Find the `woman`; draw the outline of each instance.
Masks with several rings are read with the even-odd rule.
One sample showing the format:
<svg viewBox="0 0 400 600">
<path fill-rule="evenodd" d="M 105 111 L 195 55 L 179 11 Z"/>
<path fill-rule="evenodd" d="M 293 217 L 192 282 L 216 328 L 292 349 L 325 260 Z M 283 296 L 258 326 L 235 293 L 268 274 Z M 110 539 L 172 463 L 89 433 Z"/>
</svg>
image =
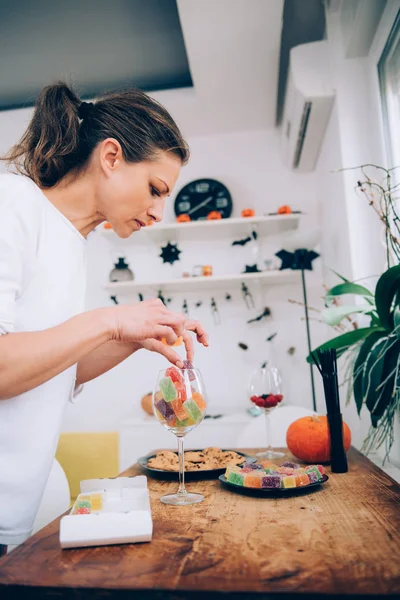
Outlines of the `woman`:
<svg viewBox="0 0 400 600">
<path fill-rule="evenodd" d="M 149 300 L 136 305 L 116 306 L 83 312 L 85 291 L 85 256 L 86 236 L 105 219 L 122 239 L 150 223 L 161 221 L 166 197 L 172 192 L 182 165 L 188 160 L 188 149 L 174 121 L 165 109 L 141 91 L 133 90 L 105 95 L 94 104 L 82 102 L 64 83 L 46 87 L 39 96 L 32 120 L 24 136 L 5 158 L 20 173 L 0 175 L 0 541 L 3 553 L 7 544 L 19 544 L 29 536 L 53 461 L 66 402 L 77 387 L 109 370 L 141 348 L 160 353 L 179 367 L 183 366 L 174 350 L 160 341 L 164 337 L 170 345 L 183 335 L 188 359 L 193 359 L 193 344 L 188 331 L 196 332 L 199 343 L 208 346 L 207 334 L 198 322 L 186 321 L 184 316 L 167 309 L 159 300 Z"/>
</svg>

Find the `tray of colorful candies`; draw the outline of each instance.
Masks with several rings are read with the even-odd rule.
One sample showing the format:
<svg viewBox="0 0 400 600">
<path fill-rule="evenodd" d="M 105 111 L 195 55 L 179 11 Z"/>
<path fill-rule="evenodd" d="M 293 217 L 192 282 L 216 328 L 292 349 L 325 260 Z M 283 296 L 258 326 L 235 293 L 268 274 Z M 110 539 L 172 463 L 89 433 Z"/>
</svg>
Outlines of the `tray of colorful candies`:
<svg viewBox="0 0 400 600">
<path fill-rule="evenodd" d="M 261 461 L 254 463 L 246 463 L 241 467 L 232 466 L 227 468 L 225 474 L 218 477 L 222 483 L 232 489 L 239 491 L 243 491 L 254 492 L 258 494 L 284 494 L 307 490 L 326 482 L 328 478 L 322 465 L 308 465 L 302 466 L 292 462 L 285 462 L 279 466 L 274 464 L 270 461 Z"/>
</svg>

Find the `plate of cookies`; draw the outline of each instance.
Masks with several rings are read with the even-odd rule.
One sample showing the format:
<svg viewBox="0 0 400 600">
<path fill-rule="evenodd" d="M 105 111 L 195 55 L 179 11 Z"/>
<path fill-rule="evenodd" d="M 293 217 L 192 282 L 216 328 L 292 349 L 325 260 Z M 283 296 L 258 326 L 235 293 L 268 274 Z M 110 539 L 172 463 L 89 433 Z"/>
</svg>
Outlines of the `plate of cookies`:
<svg viewBox="0 0 400 600">
<path fill-rule="evenodd" d="M 239 452 L 231 450 L 227 450 L 214 447 L 210 447 L 200 450 L 189 450 L 185 451 L 185 475 L 190 478 L 198 478 L 212 476 L 217 476 L 225 472 L 228 467 L 239 467 L 244 464 L 249 464 L 256 461 L 257 459 Z M 151 475 L 173 478 L 178 478 L 179 465 L 177 452 L 169 450 L 160 450 L 138 459 L 138 464 Z"/>
</svg>

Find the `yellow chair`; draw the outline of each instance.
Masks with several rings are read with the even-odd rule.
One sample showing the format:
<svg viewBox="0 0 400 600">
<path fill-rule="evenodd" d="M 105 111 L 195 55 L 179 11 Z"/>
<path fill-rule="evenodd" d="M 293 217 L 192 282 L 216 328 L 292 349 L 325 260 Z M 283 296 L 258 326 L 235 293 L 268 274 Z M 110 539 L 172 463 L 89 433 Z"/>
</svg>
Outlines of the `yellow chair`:
<svg viewBox="0 0 400 600">
<path fill-rule="evenodd" d="M 80 492 L 80 481 L 88 479 L 116 477 L 119 473 L 119 436 L 117 432 L 85 432 L 81 433 L 61 433 L 56 453 L 56 458 L 62 467 L 68 480 L 71 496 L 71 502 L 74 501 Z"/>
</svg>

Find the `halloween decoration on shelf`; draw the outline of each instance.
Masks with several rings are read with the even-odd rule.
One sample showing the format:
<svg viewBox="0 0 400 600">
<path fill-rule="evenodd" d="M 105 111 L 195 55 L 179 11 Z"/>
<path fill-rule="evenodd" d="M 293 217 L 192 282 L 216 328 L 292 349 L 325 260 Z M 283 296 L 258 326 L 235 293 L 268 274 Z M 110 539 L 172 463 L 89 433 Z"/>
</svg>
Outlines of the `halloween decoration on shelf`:
<svg viewBox="0 0 400 600">
<path fill-rule="evenodd" d="M 293 346 L 288 348 L 287 353 L 290 355 L 288 356 L 293 356 L 295 354 L 296 350 L 297 349 Z"/>
<path fill-rule="evenodd" d="M 115 263 L 114 269 L 110 273 L 110 277 L 109 275 L 110 282 L 121 282 L 132 281 L 134 278 L 133 272 L 130 269 L 124 258 L 120 257 L 117 263 Z"/>
<path fill-rule="evenodd" d="M 191 220 L 206 219 L 209 214 L 213 212 L 218 212 L 221 218 L 227 218 L 231 216 L 232 210 L 232 201 L 231 196 L 227 188 L 221 183 L 213 179 L 198 179 L 184 186 L 177 195 L 174 206 L 175 212 L 177 217 L 183 214 L 190 216 Z"/>
<path fill-rule="evenodd" d="M 207 220 L 218 220 L 222 219 L 222 216 L 220 212 L 218 211 L 211 211 L 207 216 Z"/>
<path fill-rule="evenodd" d="M 192 269 L 192 277 L 197 277 L 202 276 L 203 268 L 203 266 L 201 265 L 194 265 Z"/>
<path fill-rule="evenodd" d="M 117 298 L 114 294 L 114 296 L 110 296 L 110 299 L 117 305 L 119 304 L 117 300 Z"/>
<path fill-rule="evenodd" d="M 180 223 L 190 222 L 191 220 L 190 216 L 186 214 L 180 214 L 176 219 L 177 222 Z"/>
<path fill-rule="evenodd" d="M 247 208 L 242 210 L 241 215 L 244 218 L 254 217 L 255 216 L 255 212 L 254 209 L 250 208 Z"/>
<path fill-rule="evenodd" d="M 245 269 L 242 273 L 253 273 L 262 272 L 258 268 L 257 264 L 253 264 L 255 265 L 247 265 L 246 264 Z"/>
<path fill-rule="evenodd" d="M 276 255 L 282 262 L 279 270 L 289 269 L 301 271 L 303 296 L 305 311 L 305 316 L 307 339 L 309 354 L 311 354 L 311 342 L 307 298 L 305 274 L 305 270 L 312 270 L 312 262 L 320 255 L 313 250 L 308 249 L 316 246 L 319 239 L 319 230 L 317 229 L 306 234 L 302 232 L 297 233 L 297 235 L 291 237 L 286 247 L 296 248 L 297 243 L 300 247 L 291 251 L 284 249 L 280 250 Z M 313 406 L 313 410 L 317 411 L 315 389 L 313 368 L 313 364 L 310 362 L 310 372 Z"/>
<path fill-rule="evenodd" d="M 170 298 L 165 298 L 163 295 L 161 290 L 159 290 L 158 293 L 157 297 L 162 301 L 165 306 L 173 300 Z"/>
<path fill-rule="evenodd" d="M 247 321 L 247 324 L 251 324 L 251 323 L 260 321 L 264 318 L 271 316 L 271 311 L 269 307 L 265 307 L 262 313 L 256 317 L 251 319 Z"/>
<path fill-rule="evenodd" d="M 215 300 L 212 296 L 211 301 L 211 310 L 213 318 L 215 324 L 218 325 L 222 322 L 221 321 L 219 311 Z"/>
<path fill-rule="evenodd" d="M 199 301 L 195 303 L 195 307 L 198 308 L 200 308 L 201 307 L 203 303 L 202 301 Z"/>
<path fill-rule="evenodd" d="M 266 216 L 272 216 L 288 214 L 302 214 L 302 211 L 298 211 L 292 210 L 289 205 L 284 205 L 280 207 L 279 207 L 276 212 L 271 212 L 266 214 Z"/>
<path fill-rule="evenodd" d="M 142 302 L 144 299 L 143 294 L 139 293 L 138 292 L 138 297 L 140 302 Z"/>
<path fill-rule="evenodd" d="M 251 236 L 246 236 L 248 237 L 238 240 L 234 240 L 236 241 L 232 242 L 232 246 L 238 245 L 243 246 L 252 241 L 252 240 L 256 241 L 258 239 L 258 235 L 255 229 L 253 229 L 252 232 Z"/>
<path fill-rule="evenodd" d="M 171 244 L 170 242 L 165 246 L 161 248 L 161 253 L 159 256 L 163 259 L 163 263 L 168 263 L 172 265 L 176 261 L 180 260 L 179 256 L 181 252 L 179 249 L 177 244 Z"/>
<path fill-rule="evenodd" d="M 248 349 L 248 345 L 242 342 L 239 342 L 238 345 L 239 348 L 245 351 L 249 350 Z"/>
<path fill-rule="evenodd" d="M 206 277 L 208 276 L 212 276 L 213 274 L 213 269 L 212 265 L 204 265 L 202 269 L 202 275 Z"/>
<path fill-rule="evenodd" d="M 226 301 L 230 301 L 232 300 L 232 296 L 228 293 L 226 293 L 225 298 Z"/>
<path fill-rule="evenodd" d="M 183 300 L 182 310 L 185 315 L 189 316 L 189 311 L 188 304 L 186 299 Z"/>
<path fill-rule="evenodd" d="M 244 282 L 242 282 L 241 287 L 243 298 L 248 309 L 249 308 L 254 308 L 255 306 L 253 298 L 251 293 L 248 288 Z"/>
</svg>

